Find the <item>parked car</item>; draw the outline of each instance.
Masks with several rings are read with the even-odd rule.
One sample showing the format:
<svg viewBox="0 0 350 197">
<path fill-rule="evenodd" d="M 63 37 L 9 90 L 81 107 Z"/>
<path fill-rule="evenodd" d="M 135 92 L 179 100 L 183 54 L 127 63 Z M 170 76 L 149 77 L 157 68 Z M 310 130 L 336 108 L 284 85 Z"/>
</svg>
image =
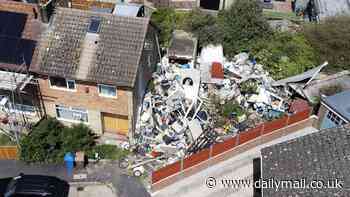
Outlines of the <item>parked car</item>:
<svg viewBox="0 0 350 197">
<path fill-rule="evenodd" d="M 50 176 L 34 175 L 28 175 L 20 174 L 19 176 L 11 178 L 0 179 L 0 197 L 68 197 L 69 188 L 69 184 L 67 182 L 55 177 Z"/>
</svg>

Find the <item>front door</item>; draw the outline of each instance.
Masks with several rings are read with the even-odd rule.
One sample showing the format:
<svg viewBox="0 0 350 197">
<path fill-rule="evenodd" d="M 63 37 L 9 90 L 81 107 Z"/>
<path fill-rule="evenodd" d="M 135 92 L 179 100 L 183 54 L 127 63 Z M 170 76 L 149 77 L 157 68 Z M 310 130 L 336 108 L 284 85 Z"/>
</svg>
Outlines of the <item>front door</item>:
<svg viewBox="0 0 350 197">
<path fill-rule="evenodd" d="M 129 123 L 128 118 L 127 116 L 111 114 L 103 113 L 102 116 L 103 125 L 104 129 L 104 132 L 108 132 L 113 133 L 124 135 L 128 135 L 128 128 Z"/>
</svg>

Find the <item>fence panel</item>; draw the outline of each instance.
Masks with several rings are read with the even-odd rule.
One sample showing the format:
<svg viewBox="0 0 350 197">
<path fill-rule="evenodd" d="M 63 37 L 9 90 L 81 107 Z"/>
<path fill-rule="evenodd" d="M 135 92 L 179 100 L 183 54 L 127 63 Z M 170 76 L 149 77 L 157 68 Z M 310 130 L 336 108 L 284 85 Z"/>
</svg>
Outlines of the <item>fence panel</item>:
<svg viewBox="0 0 350 197">
<path fill-rule="evenodd" d="M 0 160 L 10 160 L 17 159 L 18 157 L 18 148 L 15 146 L 0 146 Z"/>
<path fill-rule="evenodd" d="M 250 129 L 247 131 L 241 132 L 239 135 L 239 144 L 242 144 L 246 142 L 254 139 L 260 136 L 261 134 L 262 129 L 262 125 L 259 126 L 255 128 Z"/>
<path fill-rule="evenodd" d="M 213 145 L 212 150 L 212 155 L 210 156 L 215 156 L 231 149 L 236 146 L 237 137 L 236 136 L 234 137 L 229 139 L 224 141 L 225 142 L 218 143 Z"/>
<path fill-rule="evenodd" d="M 307 119 L 310 115 L 310 110 L 312 109 L 307 109 L 303 111 L 302 111 L 290 116 L 288 123 L 288 125 L 290 125 L 303 120 Z"/>
<path fill-rule="evenodd" d="M 181 161 L 178 161 L 174 163 L 166 166 L 156 171 L 153 171 L 152 174 L 152 182 L 153 184 L 165 178 L 177 173 L 181 171 Z"/>
<path fill-rule="evenodd" d="M 184 169 L 186 169 L 202 162 L 209 159 L 210 149 L 208 148 L 206 148 L 197 153 L 190 156 L 184 159 L 184 161 L 183 165 Z"/>
<path fill-rule="evenodd" d="M 288 125 L 287 124 L 288 116 L 283 116 L 282 118 L 268 122 L 265 122 L 264 125 L 264 129 L 262 133 L 262 134 L 266 134 L 279 129 L 280 129 L 284 127 Z"/>
</svg>

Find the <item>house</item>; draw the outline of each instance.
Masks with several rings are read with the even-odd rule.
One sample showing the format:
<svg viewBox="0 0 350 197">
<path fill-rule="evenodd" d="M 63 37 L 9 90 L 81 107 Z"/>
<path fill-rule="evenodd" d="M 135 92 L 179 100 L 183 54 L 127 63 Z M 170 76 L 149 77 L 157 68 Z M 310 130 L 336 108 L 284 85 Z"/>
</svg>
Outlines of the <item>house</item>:
<svg viewBox="0 0 350 197">
<path fill-rule="evenodd" d="M 54 16 L 40 43 L 38 63 L 31 67 L 31 71 L 37 73 L 44 104 L 48 115 L 57 118 L 67 125 L 83 122 L 98 134 L 110 134 L 124 138 L 126 136 L 132 137 L 139 108 L 142 102 L 144 94 L 152 73 L 160 59 L 158 51 L 157 34 L 157 29 L 150 23 L 149 18 L 128 17 L 96 12 L 65 8 L 57 8 Z"/>
<path fill-rule="evenodd" d="M 314 133 L 265 148 L 261 150 L 261 180 L 265 181 L 265 187 L 262 188 L 262 196 L 274 197 L 287 196 L 303 196 L 318 197 L 325 196 L 350 196 L 349 183 L 350 185 L 350 125 L 347 126 L 322 130 L 318 132 Z M 280 184 L 278 189 L 275 185 L 270 184 L 271 182 Z M 337 181 L 338 185 L 334 182 Z"/>
<path fill-rule="evenodd" d="M 350 90 L 349 90 L 330 96 L 321 96 L 321 105 L 318 113 L 320 128 L 323 129 L 341 126 L 350 122 L 350 101 L 349 103 L 350 95 Z"/>
<path fill-rule="evenodd" d="M 15 131 L 25 131 L 33 124 L 40 120 L 44 113 L 40 100 L 40 95 L 38 89 L 38 85 L 28 70 L 30 66 L 34 61 L 36 47 L 42 28 L 43 30 L 39 9 L 35 4 L 10 1 L 0 1 L 0 120 L 1 118 L 0 128 L 11 133 Z"/>
</svg>

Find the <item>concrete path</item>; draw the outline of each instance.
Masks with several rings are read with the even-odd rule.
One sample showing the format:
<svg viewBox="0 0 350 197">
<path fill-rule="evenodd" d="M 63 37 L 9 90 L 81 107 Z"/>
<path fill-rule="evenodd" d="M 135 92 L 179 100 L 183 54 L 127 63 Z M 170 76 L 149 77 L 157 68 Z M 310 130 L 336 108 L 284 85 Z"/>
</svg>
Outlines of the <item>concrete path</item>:
<svg viewBox="0 0 350 197">
<path fill-rule="evenodd" d="M 70 186 L 69 195 L 68 197 L 118 197 L 113 188 L 111 185 L 99 184 L 95 184 L 91 185 L 86 185 L 82 186 L 76 185 L 72 185 Z"/>
<path fill-rule="evenodd" d="M 253 174 L 253 159 L 261 156 L 260 150 L 265 147 L 312 133 L 318 130 L 310 126 L 299 131 L 275 140 L 247 151 L 241 154 L 202 171 L 201 172 L 177 182 L 163 189 L 152 194 L 155 197 L 187 197 L 191 196 L 210 197 L 253 197 L 253 187 L 229 188 L 223 186 L 221 180 L 230 180 L 239 179 L 252 180 Z M 216 186 L 210 189 L 206 186 L 206 182 L 210 176 L 216 179 Z"/>
</svg>

